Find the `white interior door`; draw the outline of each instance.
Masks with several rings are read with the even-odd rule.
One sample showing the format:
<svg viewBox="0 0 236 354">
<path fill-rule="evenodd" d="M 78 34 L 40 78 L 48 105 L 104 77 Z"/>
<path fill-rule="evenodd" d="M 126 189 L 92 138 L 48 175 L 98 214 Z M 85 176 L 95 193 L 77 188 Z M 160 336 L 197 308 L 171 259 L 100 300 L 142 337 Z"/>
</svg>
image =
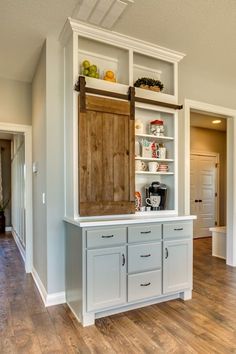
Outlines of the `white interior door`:
<svg viewBox="0 0 236 354">
<path fill-rule="evenodd" d="M 194 221 L 194 228 L 193 232 L 195 237 L 204 237 L 211 236 L 211 231 L 210 233 L 209 228 L 215 226 L 217 216 L 216 209 L 216 190 L 217 192 L 216 183 L 217 172 L 216 167 L 217 160 L 216 156 L 208 156 L 195 154 L 191 154 L 190 165 L 190 198 L 191 214 L 197 215 L 197 220 Z"/>
</svg>

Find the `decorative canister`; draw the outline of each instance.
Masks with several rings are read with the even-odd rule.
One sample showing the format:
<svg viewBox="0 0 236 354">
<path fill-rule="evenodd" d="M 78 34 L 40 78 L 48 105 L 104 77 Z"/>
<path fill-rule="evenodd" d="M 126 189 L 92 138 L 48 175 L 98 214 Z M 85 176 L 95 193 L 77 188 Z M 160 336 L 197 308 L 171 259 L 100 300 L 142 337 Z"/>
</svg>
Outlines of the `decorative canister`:
<svg viewBox="0 0 236 354">
<path fill-rule="evenodd" d="M 164 122 L 161 120 L 155 120 L 150 122 L 150 134 L 157 136 L 164 136 L 165 129 L 164 126 Z"/>
</svg>

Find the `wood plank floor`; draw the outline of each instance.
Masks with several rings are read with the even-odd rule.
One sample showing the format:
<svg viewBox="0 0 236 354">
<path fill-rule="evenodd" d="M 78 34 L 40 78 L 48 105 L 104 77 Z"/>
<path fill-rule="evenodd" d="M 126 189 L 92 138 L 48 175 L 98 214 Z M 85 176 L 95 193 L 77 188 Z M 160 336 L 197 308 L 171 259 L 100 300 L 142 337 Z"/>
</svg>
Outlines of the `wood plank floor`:
<svg viewBox="0 0 236 354">
<path fill-rule="evenodd" d="M 77 323 L 67 306 L 63 305 L 56 306 L 45 309 L 31 276 L 24 273 L 24 268 L 19 253 L 13 240 L 10 235 L 0 235 L 0 353 L 87 353 L 199 353 L 236 353 L 236 269 L 226 266 L 223 260 L 211 257 L 211 239 L 194 240 L 194 286 L 193 299 L 186 302 L 176 300 L 140 309 L 98 320 L 95 326 L 84 328 Z"/>
</svg>

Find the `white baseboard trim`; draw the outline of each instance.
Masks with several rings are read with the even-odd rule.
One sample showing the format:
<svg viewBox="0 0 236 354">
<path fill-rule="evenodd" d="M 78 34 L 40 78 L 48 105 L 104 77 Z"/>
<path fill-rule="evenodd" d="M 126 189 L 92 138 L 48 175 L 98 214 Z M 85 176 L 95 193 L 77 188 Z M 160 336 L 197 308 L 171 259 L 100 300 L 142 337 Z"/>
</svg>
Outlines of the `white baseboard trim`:
<svg viewBox="0 0 236 354">
<path fill-rule="evenodd" d="M 51 294 L 47 294 L 47 292 L 37 272 L 33 266 L 32 272 L 32 276 L 36 285 L 38 289 L 42 299 L 45 306 L 46 307 L 62 304 L 66 302 L 65 292 L 60 292 Z"/>
<path fill-rule="evenodd" d="M 7 232 L 11 232 L 12 231 L 12 227 L 11 226 L 7 226 L 6 228 L 5 226 L 5 231 Z"/>
<path fill-rule="evenodd" d="M 25 263 L 25 250 L 22 245 L 16 233 L 12 227 L 11 230 L 11 231 L 16 244 L 20 253 L 24 263 Z"/>
</svg>

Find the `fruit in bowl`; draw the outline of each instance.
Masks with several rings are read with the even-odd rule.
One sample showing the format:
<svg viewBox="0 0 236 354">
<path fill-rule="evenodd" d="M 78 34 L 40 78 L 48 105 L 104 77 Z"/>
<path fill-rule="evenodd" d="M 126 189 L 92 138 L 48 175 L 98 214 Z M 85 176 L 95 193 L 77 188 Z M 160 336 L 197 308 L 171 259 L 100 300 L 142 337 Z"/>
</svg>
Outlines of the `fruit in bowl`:
<svg viewBox="0 0 236 354">
<path fill-rule="evenodd" d="M 98 67 L 95 65 L 90 63 L 87 59 L 82 62 L 82 73 L 85 77 L 86 76 L 99 79 L 99 74 Z"/>
<path fill-rule="evenodd" d="M 116 78 L 115 73 L 111 70 L 107 70 L 104 75 L 104 78 L 103 78 L 105 81 L 116 82 Z"/>
</svg>

